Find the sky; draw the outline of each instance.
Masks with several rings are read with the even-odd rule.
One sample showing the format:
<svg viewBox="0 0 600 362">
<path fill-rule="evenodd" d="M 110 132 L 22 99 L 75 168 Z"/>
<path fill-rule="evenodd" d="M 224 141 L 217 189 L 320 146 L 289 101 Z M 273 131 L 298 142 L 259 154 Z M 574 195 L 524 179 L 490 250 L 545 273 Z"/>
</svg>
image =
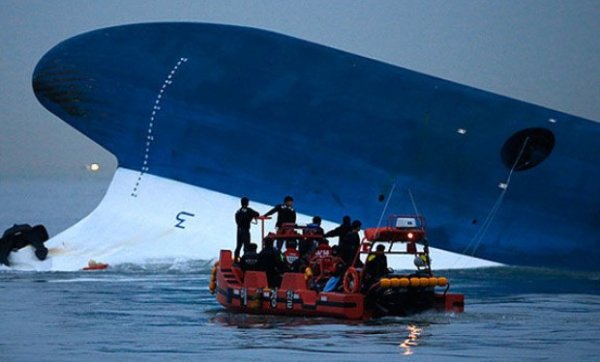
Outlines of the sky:
<svg viewBox="0 0 600 362">
<path fill-rule="evenodd" d="M 31 86 L 31 76 L 38 60 L 50 49 L 63 40 L 94 29 L 131 23 L 169 21 L 187 21 L 232 24 L 266 29 L 329 46 L 410 69 L 600 122 L 600 1 L 515 0 L 493 1 L 424 1 L 384 0 L 356 1 L 352 0 L 320 1 L 155 1 L 143 0 L 54 1 L 0 0 L 0 101 L 0 178 L 11 176 L 61 176 L 87 173 L 86 165 L 96 161 L 102 166 L 100 174 L 112 174 L 117 162 L 113 156 L 50 113 L 37 102 Z"/>
</svg>

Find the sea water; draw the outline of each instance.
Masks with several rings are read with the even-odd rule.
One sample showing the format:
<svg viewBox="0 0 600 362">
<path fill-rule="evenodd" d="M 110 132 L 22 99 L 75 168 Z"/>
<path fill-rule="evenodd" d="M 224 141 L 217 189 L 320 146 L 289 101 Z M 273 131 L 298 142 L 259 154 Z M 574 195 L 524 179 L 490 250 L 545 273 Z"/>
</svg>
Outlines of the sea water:
<svg viewBox="0 0 600 362">
<path fill-rule="evenodd" d="M 590 273 L 511 267 L 438 271 L 451 280 L 451 291 L 465 293 L 465 312 L 460 314 L 428 312 L 408 317 L 393 317 L 364 321 L 346 321 L 337 319 L 249 315 L 228 312 L 222 308 L 208 290 L 211 264 L 203 260 L 173 260 L 166 262 L 140 265 L 124 264 L 105 271 L 87 272 L 18 272 L 5 268 L 0 269 L 0 359 L 6 361 L 155 360 L 228 360 L 341 361 L 452 360 L 467 359 L 487 361 L 523 360 L 598 360 L 600 352 L 600 273 Z M 52 235 L 84 216 L 98 203 L 108 184 L 106 180 L 30 180 L 10 182 L 2 180 L 0 223 L 8 228 L 12 223 L 45 223 Z"/>
</svg>

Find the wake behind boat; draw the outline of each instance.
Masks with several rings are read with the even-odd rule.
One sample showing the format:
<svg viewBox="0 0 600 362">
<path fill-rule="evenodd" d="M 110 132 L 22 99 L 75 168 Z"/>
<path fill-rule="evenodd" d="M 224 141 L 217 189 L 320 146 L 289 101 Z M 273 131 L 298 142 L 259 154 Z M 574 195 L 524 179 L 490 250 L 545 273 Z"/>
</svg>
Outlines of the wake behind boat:
<svg viewBox="0 0 600 362">
<path fill-rule="evenodd" d="M 217 301 L 227 309 L 246 313 L 336 317 L 350 319 L 364 319 L 389 315 L 406 315 L 430 309 L 453 312 L 462 312 L 464 308 L 464 298 L 462 294 L 448 293 L 450 285 L 447 278 L 434 275 L 432 271 L 424 217 L 414 216 L 391 216 L 387 227 L 366 229 L 364 237 L 356 253 L 352 255 L 350 265 L 344 265 L 344 259 L 334 254 L 322 253 L 326 248 L 317 248 L 306 261 L 305 265 L 294 261 L 280 279 L 277 271 L 269 265 L 258 266 L 258 270 L 245 270 L 233 259 L 231 250 L 221 250 L 218 262 L 213 269 L 212 279 L 209 288 L 216 296 Z M 271 233 L 264 238 L 263 251 L 272 246 L 275 240 L 307 242 L 325 245 L 323 236 L 315 234 L 310 228 L 290 224 L 279 228 L 276 233 Z M 397 270 L 387 267 L 386 256 L 407 257 L 414 261 L 417 271 Z M 294 264 L 302 266 L 296 269 Z"/>
</svg>

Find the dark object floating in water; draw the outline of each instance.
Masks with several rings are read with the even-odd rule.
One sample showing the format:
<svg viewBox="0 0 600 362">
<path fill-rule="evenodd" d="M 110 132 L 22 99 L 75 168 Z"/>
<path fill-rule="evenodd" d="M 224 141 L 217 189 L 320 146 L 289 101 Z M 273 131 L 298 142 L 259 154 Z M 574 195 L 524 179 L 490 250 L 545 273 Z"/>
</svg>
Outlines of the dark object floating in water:
<svg viewBox="0 0 600 362">
<path fill-rule="evenodd" d="M 42 225 L 37 225 L 33 227 L 28 224 L 15 224 L 6 230 L 5 230 L 0 241 L 0 263 L 10 267 L 10 263 L 8 257 L 11 251 L 17 251 L 29 245 L 31 245 L 35 250 L 36 257 L 40 260 L 45 260 L 49 251 L 44 244 L 49 238 L 46 228 Z"/>
</svg>

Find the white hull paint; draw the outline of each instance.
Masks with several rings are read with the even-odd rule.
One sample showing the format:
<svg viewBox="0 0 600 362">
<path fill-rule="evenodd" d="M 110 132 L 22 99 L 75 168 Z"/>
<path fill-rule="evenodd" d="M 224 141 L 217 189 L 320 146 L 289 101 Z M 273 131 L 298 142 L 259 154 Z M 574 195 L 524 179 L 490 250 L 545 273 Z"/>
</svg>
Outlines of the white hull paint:
<svg viewBox="0 0 600 362">
<path fill-rule="evenodd" d="M 73 226 L 50 239 L 46 244 L 49 249 L 49 257 L 43 262 L 36 260 L 30 247 L 11 254 L 10 259 L 14 269 L 48 271 L 75 271 L 87 266 L 89 260 L 116 265 L 124 263 L 143 264 L 161 262 L 175 263 L 187 260 L 215 260 L 220 249 L 231 249 L 235 247 L 235 227 L 233 214 L 239 207 L 239 198 L 148 174 L 144 175 L 143 183 L 138 186 L 136 196 L 131 195 L 140 173 L 119 167 L 116 172 L 106 195 L 98 207 L 89 215 Z M 432 248 L 431 253 L 434 269 L 445 269 L 499 266 L 500 264 Z M 260 225 L 254 225 L 251 232 L 253 241 L 259 243 L 261 235 Z M 251 207 L 262 213 L 268 211 L 272 206 L 251 202 Z M 401 260 L 389 259 L 390 266 L 396 268 L 411 268 L 410 264 L 399 264 Z M 311 216 L 299 214 L 298 224 L 309 223 Z M 326 231 L 337 226 L 336 222 L 324 221 L 322 226 Z M 274 220 L 267 222 L 266 231 L 274 229 Z M 302 210 L 302 200 L 296 200 L 297 209 Z"/>
</svg>

